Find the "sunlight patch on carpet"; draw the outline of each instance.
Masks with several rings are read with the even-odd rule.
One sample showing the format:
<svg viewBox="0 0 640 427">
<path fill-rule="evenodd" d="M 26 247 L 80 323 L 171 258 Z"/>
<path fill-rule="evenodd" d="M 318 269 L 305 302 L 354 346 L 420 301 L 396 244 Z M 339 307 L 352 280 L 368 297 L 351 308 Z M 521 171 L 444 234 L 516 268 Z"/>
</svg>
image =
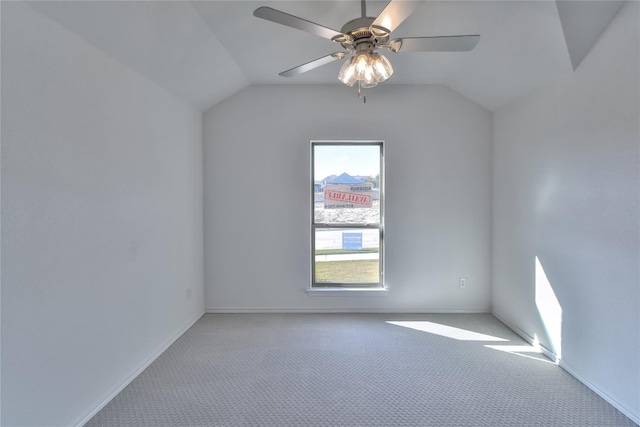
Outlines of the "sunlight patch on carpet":
<svg viewBox="0 0 640 427">
<path fill-rule="evenodd" d="M 542 354 L 540 349 L 533 346 L 527 345 L 485 345 L 486 348 L 488 348 L 500 351 L 505 352 L 519 356 L 536 360 L 543 362 L 554 364 L 556 364 Z"/>
<path fill-rule="evenodd" d="M 385 323 L 412 329 L 462 341 L 508 341 L 508 340 L 501 338 L 476 332 L 454 327 L 426 321 L 388 321 Z"/>
</svg>

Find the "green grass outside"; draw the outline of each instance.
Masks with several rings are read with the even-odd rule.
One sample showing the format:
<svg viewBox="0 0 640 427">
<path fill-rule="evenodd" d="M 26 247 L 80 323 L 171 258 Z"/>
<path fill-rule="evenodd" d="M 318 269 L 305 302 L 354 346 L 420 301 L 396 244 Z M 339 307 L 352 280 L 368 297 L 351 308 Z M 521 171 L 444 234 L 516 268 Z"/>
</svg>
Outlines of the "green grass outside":
<svg viewBox="0 0 640 427">
<path fill-rule="evenodd" d="M 332 249 L 319 249 L 315 251 L 315 255 L 326 255 L 343 254 L 366 253 L 378 253 L 380 249 L 376 248 L 364 248 L 361 250 L 354 250 Z"/>
<path fill-rule="evenodd" d="M 338 261 L 316 262 L 315 267 L 316 282 L 356 283 L 375 282 L 379 281 L 379 260 L 349 260 L 347 261 Z"/>
</svg>

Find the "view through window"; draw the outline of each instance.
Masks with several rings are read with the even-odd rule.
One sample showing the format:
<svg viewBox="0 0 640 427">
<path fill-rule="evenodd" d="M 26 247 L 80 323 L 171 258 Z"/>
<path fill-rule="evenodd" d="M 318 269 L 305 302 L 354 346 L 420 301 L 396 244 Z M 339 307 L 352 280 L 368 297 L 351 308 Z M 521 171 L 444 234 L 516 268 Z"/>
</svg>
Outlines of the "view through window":
<svg viewBox="0 0 640 427">
<path fill-rule="evenodd" d="M 312 141 L 311 147 L 313 195 L 312 200 L 312 287 L 383 287 L 383 143 L 379 141 Z"/>
</svg>

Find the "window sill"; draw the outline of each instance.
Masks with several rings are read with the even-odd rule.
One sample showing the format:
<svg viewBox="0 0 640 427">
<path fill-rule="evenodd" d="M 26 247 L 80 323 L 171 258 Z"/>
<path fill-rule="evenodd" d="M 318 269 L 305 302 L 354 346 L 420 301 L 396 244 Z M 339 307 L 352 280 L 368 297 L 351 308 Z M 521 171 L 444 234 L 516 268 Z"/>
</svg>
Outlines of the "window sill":
<svg viewBox="0 0 640 427">
<path fill-rule="evenodd" d="M 329 288 L 315 288 L 307 289 L 308 295 L 313 296 L 384 296 L 388 294 L 388 288 Z"/>
</svg>

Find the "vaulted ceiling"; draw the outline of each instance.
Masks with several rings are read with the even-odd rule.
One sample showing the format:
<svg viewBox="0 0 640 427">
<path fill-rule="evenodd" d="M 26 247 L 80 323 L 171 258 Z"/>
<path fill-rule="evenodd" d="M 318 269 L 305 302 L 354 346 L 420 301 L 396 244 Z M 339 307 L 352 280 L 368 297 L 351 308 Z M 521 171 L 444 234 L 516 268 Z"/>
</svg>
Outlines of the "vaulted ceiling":
<svg viewBox="0 0 640 427">
<path fill-rule="evenodd" d="M 342 84 L 336 79 L 342 61 L 336 61 L 296 77 L 280 77 L 277 73 L 341 49 L 337 44 L 320 37 L 254 17 L 253 10 L 265 5 L 338 30 L 348 21 L 361 15 L 361 3 L 353 0 L 333 1 L 130 1 L 48 1 L 27 3 L 35 10 L 46 15 L 114 58 L 204 111 L 234 93 L 251 84 Z M 500 108 L 573 72 L 622 5 L 622 1 L 432 1 L 426 0 L 392 33 L 392 37 L 480 34 L 481 40 L 473 51 L 439 53 L 405 52 L 387 54 L 396 72 L 384 85 L 409 84 L 439 84 L 448 86 L 490 110 Z M 370 1 L 367 5 L 367 15 L 376 16 L 388 2 Z"/>
</svg>

